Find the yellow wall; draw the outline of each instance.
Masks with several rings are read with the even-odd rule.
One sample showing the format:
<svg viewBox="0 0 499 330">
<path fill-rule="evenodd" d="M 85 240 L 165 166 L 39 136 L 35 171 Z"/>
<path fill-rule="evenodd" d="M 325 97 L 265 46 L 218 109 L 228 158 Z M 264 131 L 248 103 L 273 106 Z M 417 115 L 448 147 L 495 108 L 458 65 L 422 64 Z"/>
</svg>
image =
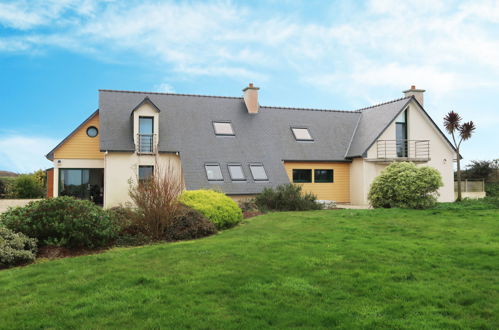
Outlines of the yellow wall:
<svg viewBox="0 0 499 330">
<path fill-rule="evenodd" d="M 94 126 L 98 129 L 100 135 L 99 117 L 98 112 L 94 117 L 89 120 L 86 124 L 81 127 L 65 142 L 58 148 L 54 151 L 54 158 L 73 159 L 104 159 L 104 153 L 100 152 L 100 142 L 99 144 L 100 136 L 98 135 L 93 138 L 87 136 L 86 131 L 89 126 Z"/>
<path fill-rule="evenodd" d="M 285 162 L 284 165 L 290 181 L 292 182 L 292 170 L 295 169 L 320 169 L 334 169 L 334 183 L 299 183 L 302 185 L 305 192 L 311 192 L 316 195 L 318 200 L 329 200 L 339 202 L 350 202 L 350 163 L 339 163 L 317 162 Z"/>
</svg>

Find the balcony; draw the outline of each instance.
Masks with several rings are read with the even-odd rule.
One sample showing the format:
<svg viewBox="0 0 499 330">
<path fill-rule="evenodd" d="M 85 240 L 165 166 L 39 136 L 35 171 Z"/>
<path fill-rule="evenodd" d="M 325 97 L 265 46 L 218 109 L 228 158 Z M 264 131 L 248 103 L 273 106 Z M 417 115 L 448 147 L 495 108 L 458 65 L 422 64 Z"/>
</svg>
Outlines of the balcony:
<svg viewBox="0 0 499 330">
<path fill-rule="evenodd" d="M 136 152 L 139 154 L 155 154 L 157 151 L 157 135 L 155 134 L 137 134 L 136 147 Z"/>
<path fill-rule="evenodd" d="M 376 159 L 370 159 L 371 161 L 382 162 L 404 161 L 419 162 L 426 162 L 430 160 L 430 140 L 378 140 L 376 143 L 377 147 L 376 152 Z"/>
</svg>

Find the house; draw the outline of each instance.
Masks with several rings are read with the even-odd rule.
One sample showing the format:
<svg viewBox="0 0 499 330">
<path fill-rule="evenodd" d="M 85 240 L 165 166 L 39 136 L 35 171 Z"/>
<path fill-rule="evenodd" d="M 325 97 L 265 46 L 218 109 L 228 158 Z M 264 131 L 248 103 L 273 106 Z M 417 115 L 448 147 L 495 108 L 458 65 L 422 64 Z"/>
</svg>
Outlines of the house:
<svg viewBox="0 0 499 330">
<path fill-rule="evenodd" d="M 440 201 L 454 200 L 453 181 L 453 162 L 456 157 L 455 149 L 423 108 L 423 90 L 412 87 L 404 92 L 403 98 L 357 110 L 347 111 L 262 106 L 258 101 L 259 88 L 250 85 L 243 89 L 243 97 L 232 97 L 106 90 L 99 90 L 99 108 L 46 156 L 55 164 L 49 175 L 52 186 L 49 196 L 68 195 L 90 199 L 109 208 L 127 201 L 130 182 L 150 176 L 155 165 L 168 164 L 181 173 L 187 190 L 210 188 L 222 191 L 235 199 L 253 196 L 267 187 L 293 182 L 303 184 L 304 190 L 314 192 L 320 200 L 331 200 L 341 203 L 366 204 L 369 187 L 374 178 L 391 162 L 410 161 L 435 168 L 441 173 L 444 185 L 440 190 Z"/>
</svg>

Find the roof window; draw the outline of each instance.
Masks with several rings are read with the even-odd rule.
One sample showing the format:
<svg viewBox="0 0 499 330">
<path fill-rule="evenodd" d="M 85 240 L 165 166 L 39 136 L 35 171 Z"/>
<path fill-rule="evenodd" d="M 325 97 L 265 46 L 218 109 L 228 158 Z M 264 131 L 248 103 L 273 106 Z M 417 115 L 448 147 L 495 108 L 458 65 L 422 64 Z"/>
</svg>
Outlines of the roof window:
<svg viewBox="0 0 499 330">
<path fill-rule="evenodd" d="M 294 136 L 297 141 L 313 141 L 313 139 L 308 129 L 309 128 L 301 128 L 293 127 L 295 128 L 291 128 Z"/>
</svg>

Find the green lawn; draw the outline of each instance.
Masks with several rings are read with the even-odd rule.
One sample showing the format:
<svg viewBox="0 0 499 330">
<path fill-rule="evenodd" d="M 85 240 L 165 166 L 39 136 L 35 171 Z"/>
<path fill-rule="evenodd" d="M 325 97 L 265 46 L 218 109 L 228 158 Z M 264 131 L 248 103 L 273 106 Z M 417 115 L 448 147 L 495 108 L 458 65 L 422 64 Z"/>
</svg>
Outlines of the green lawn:
<svg viewBox="0 0 499 330">
<path fill-rule="evenodd" d="M 43 262 L 25 267 L 0 271 L 0 328 L 156 328 L 160 327 L 233 328 L 295 327 L 316 328 L 337 326 L 341 328 L 399 328 L 422 329 L 448 328 L 461 329 L 471 328 L 494 329 L 499 327 L 499 209 L 457 209 L 442 207 L 425 211 L 403 210 L 340 210 L 287 213 L 275 213 L 250 219 L 236 228 L 202 240 L 134 248 L 115 249 L 103 254 Z"/>
</svg>

